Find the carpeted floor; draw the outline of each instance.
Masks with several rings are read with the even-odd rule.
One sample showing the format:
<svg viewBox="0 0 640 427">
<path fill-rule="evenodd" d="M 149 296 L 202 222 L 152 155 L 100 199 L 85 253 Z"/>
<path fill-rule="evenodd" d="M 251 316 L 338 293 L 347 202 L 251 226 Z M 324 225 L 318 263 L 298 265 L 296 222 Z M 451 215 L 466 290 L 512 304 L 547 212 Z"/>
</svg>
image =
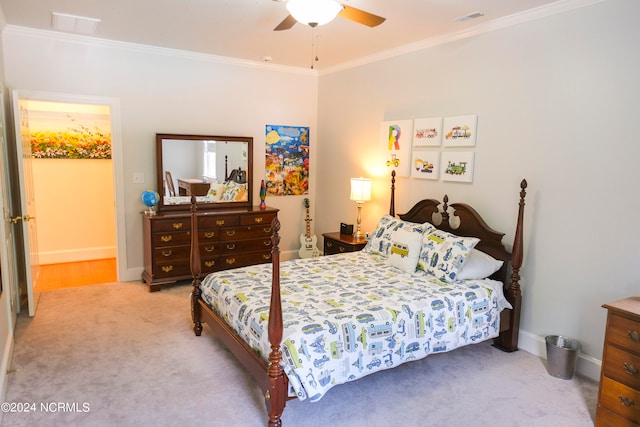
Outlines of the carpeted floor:
<svg viewBox="0 0 640 427">
<path fill-rule="evenodd" d="M 191 330 L 189 295 L 190 285 L 174 286 L 152 294 L 139 282 L 106 284 L 43 292 L 35 318 L 18 317 L 12 373 L 9 378 L 6 402 L 28 405 L 29 412 L 3 413 L 2 427 L 30 426 L 265 426 L 267 417 L 259 389 L 226 349 L 206 329 L 201 337 L 195 337 Z M 288 401 L 283 418 L 283 426 L 506 426 L 593 426 L 598 384 L 578 376 L 568 380 L 557 379 L 547 373 L 544 360 L 523 351 L 508 354 L 483 343 L 436 355 L 333 388 L 320 402 Z"/>
</svg>

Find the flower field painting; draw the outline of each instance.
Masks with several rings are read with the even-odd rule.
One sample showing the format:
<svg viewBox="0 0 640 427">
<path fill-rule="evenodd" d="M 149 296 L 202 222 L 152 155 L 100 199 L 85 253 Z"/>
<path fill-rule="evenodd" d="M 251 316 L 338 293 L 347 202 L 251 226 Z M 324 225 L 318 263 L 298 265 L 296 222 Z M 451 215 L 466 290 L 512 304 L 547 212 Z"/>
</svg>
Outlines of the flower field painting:
<svg viewBox="0 0 640 427">
<path fill-rule="evenodd" d="M 33 158 L 54 159 L 111 159 L 111 136 L 109 107 L 101 105 L 72 104 L 41 101 L 29 101 L 28 112 L 31 140 L 31 154 Z"/>
</svg>

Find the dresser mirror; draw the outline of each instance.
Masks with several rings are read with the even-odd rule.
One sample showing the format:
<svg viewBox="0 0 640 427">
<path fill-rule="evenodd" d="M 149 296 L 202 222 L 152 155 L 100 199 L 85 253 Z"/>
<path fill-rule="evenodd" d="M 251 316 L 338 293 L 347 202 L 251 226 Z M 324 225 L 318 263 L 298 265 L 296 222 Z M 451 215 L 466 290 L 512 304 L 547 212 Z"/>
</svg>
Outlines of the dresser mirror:
<svg viewBox="0 0 640 427">
<path fill-rule="evenodd" d="M 252 207 L 252 170 L 253 138 L 243 137 L 172 134 L 156 134 L 157 186 L 160 199 L 158 206 L 158 212 L 186 211 L 190 209 L 191 197 L 196 196 L 198 210 L 210 210 L 246 207 Z"/>
</svg>

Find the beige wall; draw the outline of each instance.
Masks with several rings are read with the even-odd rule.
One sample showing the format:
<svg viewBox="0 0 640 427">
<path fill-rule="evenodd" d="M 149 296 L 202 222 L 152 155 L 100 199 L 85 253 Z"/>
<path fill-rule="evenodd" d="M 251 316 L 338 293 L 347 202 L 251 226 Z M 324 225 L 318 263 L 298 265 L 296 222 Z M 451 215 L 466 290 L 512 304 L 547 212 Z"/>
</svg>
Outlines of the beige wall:
<svg viewBox="0 0 640 427">
<path fill-rule="evenodd" d="M 116 257 L 116 248 L 115 210 L 113 201 L 114 185 L 111 159 L 32 159 L 34 192 L 36 200 L 39 261 L 44 264 Z M 141 201 L 138 206 L 141 212 L 144 208 Z"/>
<path fill-rule="evenodd" d="M 640 13 L 640 1 L 611 0 L 366 65 L 321 76 L 319 85 L 320 181 L 316 202 L 317 210 L 316 231 L 334 231 L 340 221 L 355 222 L 356 206 L 349 199 L 349 177 L 361 175 L 373 177 L 373 200 L 362 207 L 364 230 L 372 230 L 378 217 L 388 209 L 389 174 L 379 150 L 379 122 L 387 120 L 478 114 L 474 181 L 470 184 L 406 178 L 398 179 L 397 211 L 403 213 L 420 198 L 440 198 L 447 193 L 451 201 L 467 202 L 475 206 L 491 226 L 507 233 L 503 242 L 510 246 L 513 240 L 520 179 L 527 178 L 529 185 L 525 218 L 525 247 L 521 347 L 545 356 L 544 336 L 554 334 L 568 335 L 584 343 L 578 369 L 597 380 L 602 352 L 606 313 L 601 304 L 640 293 L 640 282 L 634 268 L 640 235 L 637 161 L 640 157 L 640 145 L 633 131 L 640 109 L 640 58 L 636 45 L 640 31 L 635 19 Z"/>
</svg>

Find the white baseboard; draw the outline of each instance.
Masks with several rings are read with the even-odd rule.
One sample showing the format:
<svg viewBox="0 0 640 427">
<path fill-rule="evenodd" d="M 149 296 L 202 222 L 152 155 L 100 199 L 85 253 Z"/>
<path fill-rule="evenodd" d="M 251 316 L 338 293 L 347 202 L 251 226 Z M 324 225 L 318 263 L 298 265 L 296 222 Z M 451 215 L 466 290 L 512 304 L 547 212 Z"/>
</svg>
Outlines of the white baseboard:
<svg viewBox="0 0 640 427">
<path fill-rule="evenodd" d="M 545 359 L 547 358 L 545 337 L 535 335 L 523 330 L 519 330 L 519 349 L 523 350 Z M 601 361 L 591 356 L 581 353 L 579 353 L 576 366 L 576 373 L 596 381 L 600 381 Z"/>
<path fill-rule="evenodd" d="M 99 259 L 116 258 L 116 247 L 98 247 L 96 248 L 87 248 L 74 250 L 64 251 L 40 252 L 38 255 L 40 265 L 74 262 Z"/>
</svg>

